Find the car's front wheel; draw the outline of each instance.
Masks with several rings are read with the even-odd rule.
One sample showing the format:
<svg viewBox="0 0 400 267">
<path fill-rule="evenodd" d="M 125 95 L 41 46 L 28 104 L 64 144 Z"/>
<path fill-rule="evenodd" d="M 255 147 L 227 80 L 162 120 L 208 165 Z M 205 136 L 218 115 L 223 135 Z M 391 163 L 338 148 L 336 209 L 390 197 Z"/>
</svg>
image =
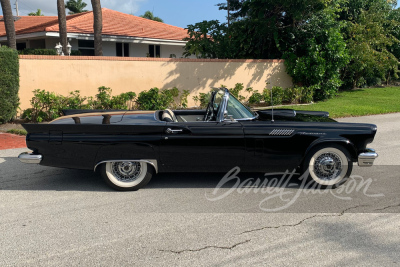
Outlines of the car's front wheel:
<svg viewBox="0 0 400 267">
<path fill-rule="evenodd" d="M 122 161 L 120 162 L 109 162 L 105 163 L 100 166 L 100 171 L 101 175 L 107 184 L 113 188 L 120 191 L 134 191 L 139 189 L 145 186 L 151 179 L 154 172 L 153 167 L 144 162 L 136 162 Z"/>
<path fill-rule="evenodd" d="M 351 175 L 353 164 L 350 158 L 349 152 L 343 147 L 338 145 L 333 144 L 326 146 L 319 146 L 311 150 L 304 162 L 303 167 L 303 175 L 308 175 L 308 180 L 324 188 L 329 187 L 334 188 L 344 183 L 349 177 Z"/>
</svg>

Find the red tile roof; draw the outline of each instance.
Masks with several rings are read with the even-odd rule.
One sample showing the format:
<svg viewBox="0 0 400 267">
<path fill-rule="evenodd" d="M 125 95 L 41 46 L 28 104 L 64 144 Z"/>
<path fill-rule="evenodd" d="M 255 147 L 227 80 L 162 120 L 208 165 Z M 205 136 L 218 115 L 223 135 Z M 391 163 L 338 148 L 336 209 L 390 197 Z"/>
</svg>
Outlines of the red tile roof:
<svg viewBox="0 0 400 267">
<path fill-rule="evenodd" d="M 188 31 L 182 28 L 166 24 L 127 14 L 104 8 L 103 9 L 103 30 L 102 34 L 107 35 L 150 38 L 158 39 L 181 40 L 188 36 L 187 32 Z M 58 21 L 57 16 L 21 16 L 21 18 L 15 22 L 16 35 L 39 32 L 59 32 Z M 67 32 L 72 33 L 93 34 L 93 11 L 67 16 Z M 0 21 L 0 36 L 6 36 L 4 22 Z"/>
</svg>

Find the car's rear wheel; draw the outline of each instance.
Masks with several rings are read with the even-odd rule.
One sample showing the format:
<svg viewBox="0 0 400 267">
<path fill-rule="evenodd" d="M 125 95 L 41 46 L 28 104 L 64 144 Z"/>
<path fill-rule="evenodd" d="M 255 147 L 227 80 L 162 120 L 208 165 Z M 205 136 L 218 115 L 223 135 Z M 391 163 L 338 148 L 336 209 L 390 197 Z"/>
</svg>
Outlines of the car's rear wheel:
<svg viewBox="0 0 400 267">
<path fill-rule="evenodd" d="M 311 150 L 304 162 L 303 167 L 303 174 L 308 174 L 308 180 L 324 188 L 331 187 L 329 188 L 334 188 L 346 182 L 350 175 L 351 175 L 353 164 L 350 158 L 349 152 L 342 146 L 331 144 L 332 145 L 319 146 Z"/>
<path fill-rule="evenodd" d="M 103 178 L 108 185 L 117 190 L 122 191 L 134 191 L 139 189 L 145 186 L 151 179 L 154 172 L 153 167 L 144 162 L 139 162 L 121 161 L 119 162 L 109 162 L 105 163 L 100 166 L 100 171 Z"/>
</svg>

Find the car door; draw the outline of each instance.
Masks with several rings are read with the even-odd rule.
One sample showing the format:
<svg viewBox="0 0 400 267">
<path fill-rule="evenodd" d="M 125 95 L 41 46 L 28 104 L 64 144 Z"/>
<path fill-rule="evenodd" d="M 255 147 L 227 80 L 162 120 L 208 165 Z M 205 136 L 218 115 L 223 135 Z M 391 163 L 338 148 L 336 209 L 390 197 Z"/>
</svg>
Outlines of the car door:
<svg viewBox="0 0 400 267">
<path fill-rule="evenodd" d="M 250 171 L 256 171 L 269 172 L 284 171 L 288 170 L 291 171 L 299 165 L 306 150 L 309 144 L 313 141 L 312 137 L 300 136 L 297 132 L 297 127 L 286 122 L 278 122 L 272 123 L 269 121 L 255 121 L 241 121 L 244 130 L 246 143 L 245 162 L 245 170 Z"/>
<path fill-rule="evenodd" d="M 244 162 L 244 155 L 245 145 L 243 129 L 240 123 L 231 121 L 225 122 L 217 122 L 213 121 L 209 122 L 200 121 L 198 122 L 170 122 L 166 124 L 162 137 L 160 149 L 160 162 L 162 171 L 185 172 L 226 172 L 236 166 L 242 166 Z"/>
</svg>

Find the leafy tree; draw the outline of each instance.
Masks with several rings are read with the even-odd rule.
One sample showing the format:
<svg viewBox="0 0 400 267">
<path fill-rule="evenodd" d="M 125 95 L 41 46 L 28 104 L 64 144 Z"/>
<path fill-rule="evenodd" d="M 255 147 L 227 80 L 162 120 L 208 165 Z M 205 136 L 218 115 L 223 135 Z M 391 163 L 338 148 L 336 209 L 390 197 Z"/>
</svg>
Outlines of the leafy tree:
<svg viewBox="0 0 400 267">
<path fill-rule="evenodd" d="M 164 22 L 163 19 L 159 18 L 160 17 L 154 16 L 154 15 L 151 11 L 147 11 L 142 15 L 140 17 L 155 21 L 162 22 L 162 23 Z"/>
<path fill-rule="evenodd" d="M 71 11 L 67 12 L 70 14 L 74 14 L 86 12 L 89 10 L 84 10 L 84 9 L 87 5 L 86 3 L 81 0 L 68 0 L 66 4 L 65 3 L 65 8 L 66 8 Z"/>
<path fill-rule="evenodd" d="M 15 49 L 17 48 L 16 45 L 16 37 L 15 28 L 12 10 L 11 7 L 10 0 L 0 0 L 0 3 L 2 8 L 4 21 L 6 32 L 7 39 L 7 43 L 8 47 Z"/>
<path fill-rule="evenodd" d="M 36 12 L 32 12 L 27 15 L 29 16 L 44 16 L 44 13 L 43 15 L 41 9 L 37 9 L 37 11 Z"/>
<path fill-rule="evenodd" d="M 292 76 L 296 84 L 313 88 L 315 100 L 321 100 L 333 96 L 339 88 L 351 88 L 364 85 L 367 80 L 380 79 L 388 81 L 393 77 L 397 78 L 400 49 L 399 41 L 400 35 L 400 10 L 396 10 L 397 1 L 391 0 L 229 0 L 230 25 L 216 21 L 205 21 L 188 26 L 189 37 L 185 39 L 187 43 L 185 47 L 185 56 L 195 55 L 204 58 L 251 58 L 255 59 L 284 58 L 288 73 Z M 228 6 L 225 2 L 218 5 L 220 9 L 227 10 Z"/>
<path fill-rule="evenodd" d="M 220 24 L 218 20 L 213 20 L 211 21 L 205 21 L 197 23 L 193 25 L 188 25 L 188 29 L 189 37 L 183 39 L 188 42 L 185 47 L 185 51 L 183 55 L 186 56 L 194 55 L 198 58 L 227 58 L 232 57 L 227 47 L 229 47 L 229 39 L 226 34 L 227 28 L 225 24 Z"/>
<path fill-rule="evenodd" d="M 343 24 L 335 20 L 337 17 L 336 12 L 340 9 L 340 5 L 332 5 L 322 10 L 311 16 L 307 23 L 300 27 L 294 28 L 292 32 L 293 36 L 291 40 L 282 45 L 283 51 L 283 56 L 288 73 L 292 76 L 295 83 L 309 87 L 313 87 L 315 91 L 314 96 L 315 100 L 322 100 L 333 97 L 343 83 L 340 77 L 340 72 L 349 62 L 350 57 L 346 48 L 346 44 L 342 35 L 341 31 Z"/>
<path fill-rule="evenodd" d="M 399 41 L 393 33 L 400 27 L 400 20 L 389 19 L 395 2 L 384 0 L 356 0 L 347 3 L 344 8 L 340 18 L 346 22 L 346 26 L 344 32 L 351 60 L 349 64 L 343 69 L 342 78 L 345 82 L 347 87 L 353 88 L 363 86 L 366 82 L 368 78 L 377 77 L 388 82 L 391 74 L 396 78 L 398 77 L 398 60 L 392 52 L 388 49 L 389 47 L 398 46 Z"/>
</svg>

